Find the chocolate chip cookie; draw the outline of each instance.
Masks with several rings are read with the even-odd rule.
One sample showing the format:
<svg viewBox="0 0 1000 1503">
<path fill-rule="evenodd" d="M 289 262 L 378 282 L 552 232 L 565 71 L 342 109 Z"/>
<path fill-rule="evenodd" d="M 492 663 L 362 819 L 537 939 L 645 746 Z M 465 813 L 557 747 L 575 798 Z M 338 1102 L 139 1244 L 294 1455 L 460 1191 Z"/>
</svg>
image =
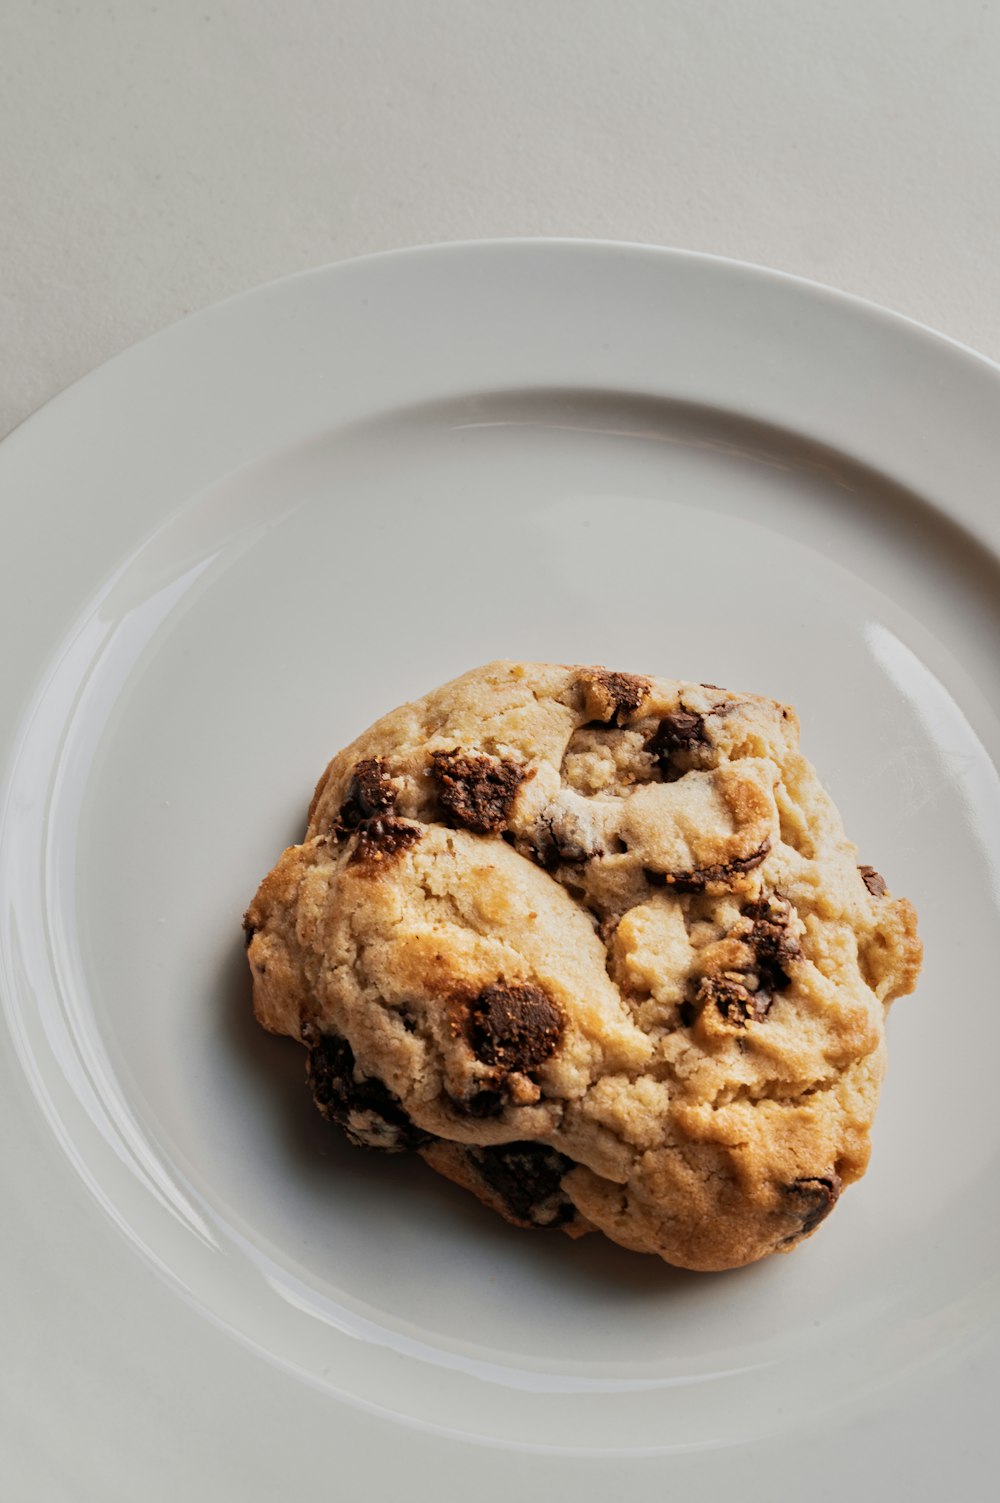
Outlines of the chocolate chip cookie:
<svg viewBox="0 0 1000 1503">
<path fill-rule="evenodd" d="M 726 1269 L 793 1247 L 813 1232 L 869 1161 L 869 1135 L 885 1064 L 885 1010 L 915 985 L 921 956 L 914 912 L 847 841 L 837 812 L 798 747 L 798 721 L 788 706 L 715 687 L 585 667 L 498 662 L 476 670 L 385 717 L 333 759 L 317 785 L 303 843 L 287 850 L 261 885 L 245 916 L 255 1015 L 264 1027 L 302 1041 L 316 1106 L 357 1145 L 416 1154 L 514 1223 L 580 1234 L 597 1229 L 618 1243 L 691 1269 Z"/>
</svg>

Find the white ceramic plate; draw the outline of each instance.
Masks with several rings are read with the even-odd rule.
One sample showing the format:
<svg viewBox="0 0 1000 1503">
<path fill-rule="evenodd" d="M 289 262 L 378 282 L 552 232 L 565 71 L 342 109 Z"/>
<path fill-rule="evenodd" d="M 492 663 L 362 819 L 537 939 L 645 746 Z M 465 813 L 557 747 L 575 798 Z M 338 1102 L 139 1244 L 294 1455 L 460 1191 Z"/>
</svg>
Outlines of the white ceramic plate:
<svg viewBox="0 0 1000 1503">
<path fill-rule="evenodd" d="M 997 499 L 1000 372 L 919 326 L 815 286 L 736 264 L 651 249 L 582 243 L 504 242 L 423 250 L 345 264 L 264 288 L 180 324 L 115 360 L 50 404 L 1 446 L 4 778 L 0 851 L 0 992 L 10 1032 L 1 1059 L 3 1496 L 48 1499 L 501 1498 L 573 1491 L 577 1497 L 796 1498 L 985 1497 L 1000 1351 L 997 933 L 1000 896 L 1000 509 Z M 306 1100 L 299 1051 L 262 1035 L 250 1019 L 239 919 L 260 875 L 301 827 L 306 796 L 329 754 L 387 708 L 493 656 L 589 661 L 728 684 L 795 702 L 811 754 L 864 854 L 918 905 L 927 950 L 922 985 L 895 1013 L 873 1167 L 818 1237 L 793 1255 L 729 1276 L 685 1276 L 603 1245 L 515 1232 L 415 1163 L 364 1157 L 332 1141 Z"/>
</svg>

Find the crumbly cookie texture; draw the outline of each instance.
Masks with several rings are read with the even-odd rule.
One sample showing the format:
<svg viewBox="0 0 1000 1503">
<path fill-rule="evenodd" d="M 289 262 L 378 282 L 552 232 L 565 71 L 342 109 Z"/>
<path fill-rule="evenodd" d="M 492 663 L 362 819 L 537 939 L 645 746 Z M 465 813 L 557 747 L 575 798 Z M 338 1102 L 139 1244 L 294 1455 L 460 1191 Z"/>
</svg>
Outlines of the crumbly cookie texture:
<svg viewBox="0 0 1000 1503">
<path fill-rule="evenodd" d="M 264 879 L 244 918 L 256 1016 L 264 1028 L 299 1039 L 308 1049 L 308 1078 L 319 1109 L 357 1144 L 392 1151 L 417 1150 L 431 1166 L 519 1225 L 603 1232 L 617 1243 L 692 1269 L 724 1270 L 794 1246 L 814 1230 L 869 1161 L 869 1135 L 885 1064 L 884 1021 L 889 1003 L 914 988 L 922 956 L 914 912 L 857 853 L 798 743 L 798 721 L 788 706 L 715 687 L 586 667 L 498 662 L 476 670 L 387 715 L 330 762 L 310 803 L 307 834 Z"/>
</svg>

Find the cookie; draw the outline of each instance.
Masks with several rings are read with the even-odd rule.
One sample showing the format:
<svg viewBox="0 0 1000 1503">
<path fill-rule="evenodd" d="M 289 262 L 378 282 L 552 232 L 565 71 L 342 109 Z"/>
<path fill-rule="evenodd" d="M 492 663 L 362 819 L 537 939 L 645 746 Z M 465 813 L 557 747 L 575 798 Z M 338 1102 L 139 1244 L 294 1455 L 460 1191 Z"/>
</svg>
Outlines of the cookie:
<svg viewBox="0 0 1000 1503">
<path fill-rule="evenodd" d="M 413 1153 L 517 1225 L 579 1234 L 596 1229 L 620 1244 L 690 1269 L 728 1269 L 795 1246 L 812 1233 L 868 1164 L 870 1131 L 885 1064 L 885 1013 L 892 1000 L 914 989 L 921 957 L 914 912 L 858 854 L 799 746 L 797 717 L 786 705 L 714 687 L 585 667 L 498 662 L 476 670 L 387 715 L 330 762 L 313 795 L 306 834 L 266 876 L 245 916 L 255 1015 L 264 1028 L 299 1039 L 308 1052 L 307 1075 L 319 1109 L 359 1146 Z"/>
</svg>

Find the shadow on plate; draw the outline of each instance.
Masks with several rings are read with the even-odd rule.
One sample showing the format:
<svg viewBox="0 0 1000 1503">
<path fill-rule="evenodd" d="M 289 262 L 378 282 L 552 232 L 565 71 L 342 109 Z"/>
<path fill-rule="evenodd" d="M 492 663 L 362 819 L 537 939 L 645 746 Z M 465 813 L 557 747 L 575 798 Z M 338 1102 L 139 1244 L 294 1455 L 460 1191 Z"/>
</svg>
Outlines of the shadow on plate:
<svg viewBox="0 0 1000 1503">
<path fill-rule="evenodd" d="M 561 1293 L 574 1288 L 582 1299 L 599 1290 L 601 1299 L 632 1303 L 690 1289 L 706 1277 L 668 1266 L 656 1258 L 626 1251 L 596 1233 L 574 1241 L 555 1231 L 531 1232 L 508 1225 L 496 1214 L 430 1170 L 416 1154 L 381 1155 L 351 1146 L 337 1129 L 325 1122 L 314 1108 L 304 1081 L 304 1055 L 300 1044 L 266 1033 L 253 1018 L 245 956 L 237 941 L 221 965 L 215 987 L 224 1037 L 255 1100 L 254 1109 L 266 1113 L 288 1169 L 312 1195 L 329 1195 L 334 1187 L 373 1214 L 373 1237 L 384 1238 L 390 1214 L 392 1228 L 433 1221 L 450 1245 L 463 1238 L 474 1256 L 488 1262 L 493 1274 L 498 1264 L 513 1262 L 517 1275 L 558 1281 Z M 751 1274 L 749 1269 L 709 1277 L 730 1279 Z"/>
</svg>

